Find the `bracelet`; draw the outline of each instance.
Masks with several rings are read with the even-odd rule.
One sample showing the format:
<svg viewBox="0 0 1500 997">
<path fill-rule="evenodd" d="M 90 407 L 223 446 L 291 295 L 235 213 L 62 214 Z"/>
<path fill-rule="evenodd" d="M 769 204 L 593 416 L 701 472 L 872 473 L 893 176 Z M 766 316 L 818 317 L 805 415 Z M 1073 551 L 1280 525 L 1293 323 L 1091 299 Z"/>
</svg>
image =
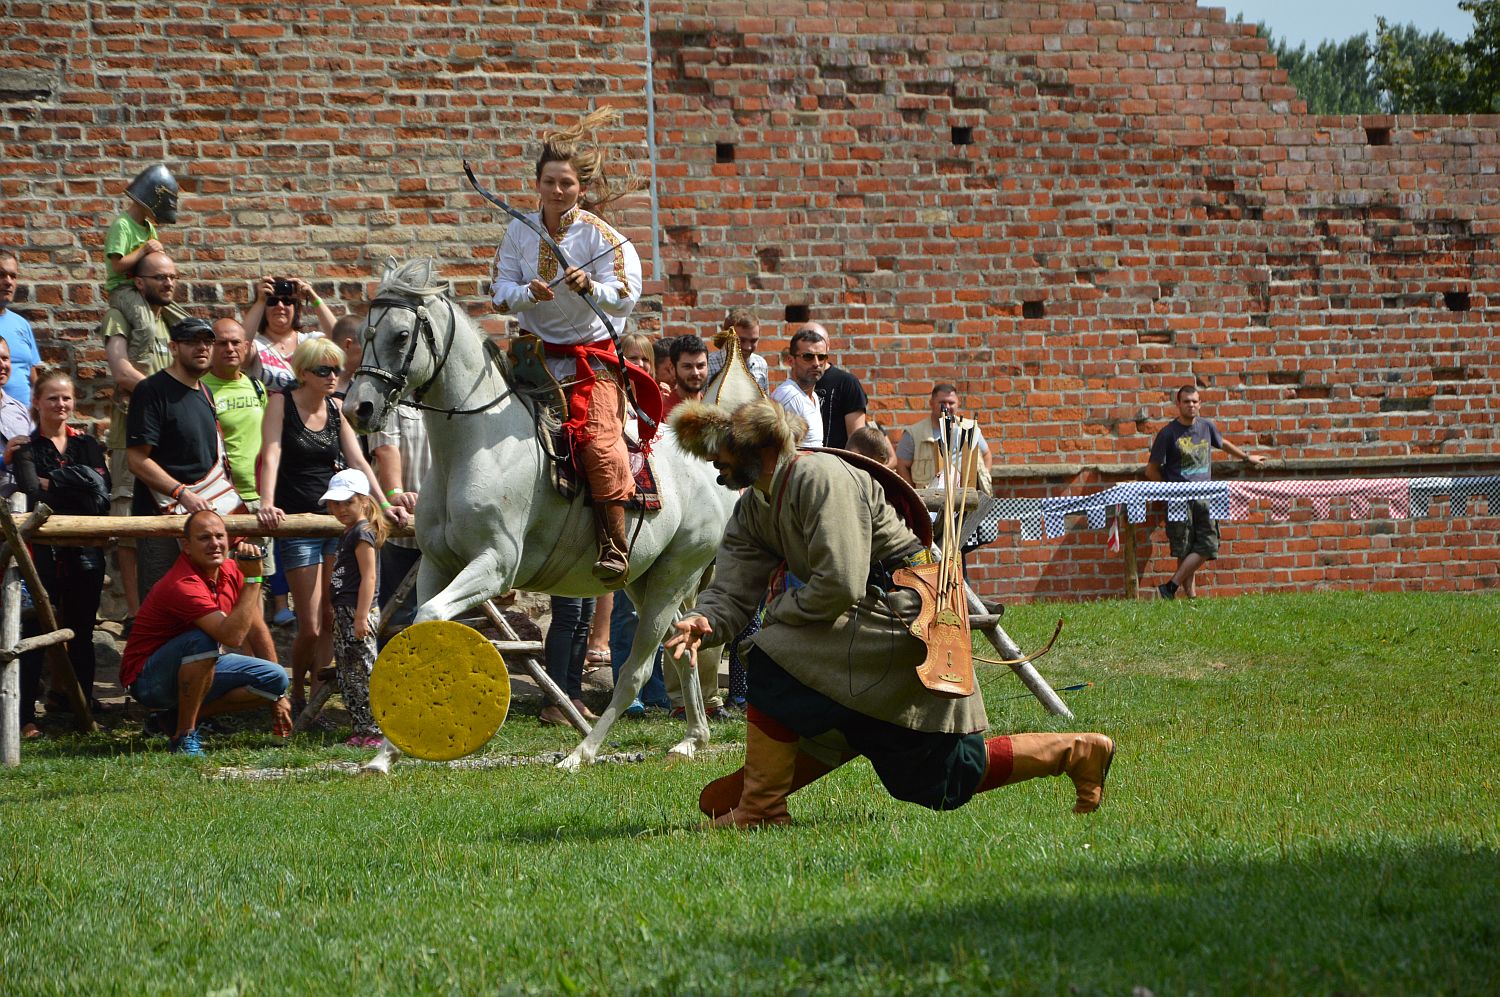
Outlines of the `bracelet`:
<svg viewBox="0 0 1500 997">
<path fill-rule="evenodd" d="M 380 505 L 381 510 L 384 511 L 389 510 L 393 507 L 391 503 L 385 500 L 381 500 Z"/>
<path fill-rule="evenodd" d="M 323 303 L 322 299 L 314 295 L 312 299 L 312 305 L 316 308 L 322 307 Z"/>
<path fill-rule="evenodd" d="M 171 491 L 169 496 L 174 502 L 178 500 L 182 492 L 186 489 L 186 485 L 184 483 L 180 483 Z"/>
<path fill-rule="evenodd" d="M 247 584 L 263 584 L 264 580 L 264 576 L 246 576 L 243 581 Z"/>
<path fill-rule="evenodd" d="M 396 498 L 402 493 L 402 489 L 399 487 L 394 487 L 386 491 L 386 497 L 392 499 Z"/>
</svg>

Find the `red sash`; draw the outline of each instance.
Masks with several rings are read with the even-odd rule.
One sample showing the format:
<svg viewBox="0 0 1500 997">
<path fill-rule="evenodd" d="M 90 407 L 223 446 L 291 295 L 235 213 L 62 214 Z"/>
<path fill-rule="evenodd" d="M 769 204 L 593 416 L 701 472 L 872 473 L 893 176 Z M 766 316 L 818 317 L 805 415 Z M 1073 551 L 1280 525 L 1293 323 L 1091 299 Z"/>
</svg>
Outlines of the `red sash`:
<svg viewBox="0 0 1500 997">
<path fill-rule="evenodd" d="M 588 440 L 584 431 L 589 403 L 598 379 L 590 361 L 597 360 L 615 369 L 621 365 L 612 340 L 605 339 L 583 344 L 558 344 L 542 342 L 546 355 L 557 357 L 573 357 L 575 361 L 575 384 L 566 389 L 568 404 L 568 419 L 563 426 L 570 440 L 577 444 Z M 634 364 L 626 362 L 624 367 L 631 380 L 636 402 L 653 424 L 641 423 L 638 428 L 639 442 L 645 445 L 654 435 L 662 417 L 661 393 L 653 376 Z"/>
</svg>

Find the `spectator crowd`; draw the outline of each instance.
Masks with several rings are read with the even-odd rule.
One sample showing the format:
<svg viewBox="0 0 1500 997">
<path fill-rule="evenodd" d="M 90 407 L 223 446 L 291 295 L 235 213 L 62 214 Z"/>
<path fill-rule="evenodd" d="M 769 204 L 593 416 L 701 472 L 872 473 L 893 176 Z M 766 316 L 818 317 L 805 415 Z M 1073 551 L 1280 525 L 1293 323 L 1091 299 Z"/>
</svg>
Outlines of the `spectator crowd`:
<svg viewBox="0 0 1500 997">
<path fill-rule="evenodd" d="M 407 523 L 420 503 L 420 484 L 431 468 L 422 419 L 401 407 L 380 432 L 361 440 L 342 414 L 341 401 L 360 358 L 360 317 L 344 314 L 307 279 L 285 274 L 256 277 L 244 315 L 207 320 L 185 313 L 186 281 L 158 232 L 177 218 L 177 185 L 166 168 L 154 165 L 130 182 L 121 213 L 105 231 L 102 270 L 108 307 L 98 327 L 113 384 L 111 419 L 103 443 L 74 425 L 75 385 L 66 371 L 44 366 L 31 326 L 11 308 L 22 277 L 18 257 L 0 249 L 0 489 L 73 515 L 188 515 L 180 537 L 116 539 L 114 555 L 125 611 L 121 684 L 150 711 L 148 729 L 170 738 L 171 750 L 200 755 L 199 722 L 216 714 L 268 708 L 273 730 L 285 734 L 319 683 L 335 680 L 354 721 L 353 746 L 379 742 L 365 687 L 381 634 L 377 609 L 421 559 L 413 540 L 385 537 L 389 523 Z M 835 365 L 835 335 L 817 322 L 796 326 L 771 362 L 754 312 L 736 307 L 722 321 L 719 342 L 737 341 L 740 355 L 762 391 L 807 422 L 803 446 L 851 448 L 897 471 L 918 488 L 935 483 L 942 416 L 956 414 L 960 399 L 953 385 L 936 385 L 929 412 L 893 438 L 868 421 L 869 398 L 857 377 Z M 548 671 L 586 719 L 581 680 L 589 668 L 620 668 L 633 638 L 637 614 L 622 590 L 596 599 L 555 598 L 545 654 Z M 102 548 L 36 546 L 38 571 L 61 624 L 74 630 L 68 657 L 95 710 L 94 630 L 107 571 Z M 665 409 L 699 398 L 730 355 L 693 332 L 657 340 L 634 332 L 620 340 L 620 354 L 658 382 Z M 345 530 L 340 537 L 234 538 L 226 533 L 225 516 L 252 513 L 267 535 L 298 513 L 333 514 Z M 718 664 L 705 659 L 698 675 L 711 717 L 744 707 L 746 683 L 734 643 L 730 643 L 728 689 L 720 690 Z M 674 668 L 664 676 L 658 667 L 628 714 L 684 707 Z M 37 737 L 42 658 L 39 651 L 23 659 L 23 736 Z M 295 626 L 288 662 L 279 661 L 271 627 Z M 44 699 L 48 712 L 71 708 L 55 689 Z M 557 703 L 540 714 L 544 723 L 567 722 Z M 394 626 L 410 621 L 411 604 Z"/>
</svg>

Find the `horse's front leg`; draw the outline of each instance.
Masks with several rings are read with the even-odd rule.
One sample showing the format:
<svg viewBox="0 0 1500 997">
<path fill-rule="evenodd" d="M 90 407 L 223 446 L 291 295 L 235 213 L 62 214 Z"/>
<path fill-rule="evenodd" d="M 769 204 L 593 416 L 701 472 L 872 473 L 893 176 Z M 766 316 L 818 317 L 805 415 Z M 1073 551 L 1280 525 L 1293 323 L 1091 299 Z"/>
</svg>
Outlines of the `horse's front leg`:
<svg viewBox="0 0 1500 997">
<path fill-rule="evenodd" d="M 453 619 L 484 600 L 498 596 L 509 588 L 510 578 L 502 572 L 499 558 L 494 549 L 486 549 L 468 563 L 433 595 L 420 605 L 416 613 L 414 622 Z M 438 568 L 425 557 L 419 569 L 419 594 L 438 588 Z M 435 582 L 431 587 L 424 583 L 429 581 Z"/>
</svg>

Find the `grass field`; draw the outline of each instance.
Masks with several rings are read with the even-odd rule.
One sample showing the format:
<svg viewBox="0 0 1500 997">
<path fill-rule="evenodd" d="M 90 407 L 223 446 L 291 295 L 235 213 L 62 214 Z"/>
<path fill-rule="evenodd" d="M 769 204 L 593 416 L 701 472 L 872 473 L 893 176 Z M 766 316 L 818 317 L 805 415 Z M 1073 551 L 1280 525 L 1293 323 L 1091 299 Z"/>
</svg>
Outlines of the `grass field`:
<svg viewBox="0 0 1500 997">
<path fill-rule="evenodd" d="M 1039 664 L 1054 685 L 1095 684 L 1067 696 L 1082 728 L 1109 732 L 1120 744 L 1102 810 L 1074 818 L 1067 780 L 1040 780 L 983 795 L 955 813 L 935 814 L 890 800 L 861 761 L 792 797 L 793 829 L 749 834 L 694 832 L 699 785 L 738 764 L 738 751 L 671 767 L 661 757 L 679 730 L 665 721 L 617 725 L 619 747 L 649 751 L 645 763 L 600 765 L 573 777 L 536 765 L 468 771 L 410 763 L 385 780 L 311 771 L 265 783 L 216 778 L 219 765 L 303 766 L 356 753 L 307 741 L 284 749 L 254 734 L 211 745 L 208 764 L 187 763 L 139 740 L 103 738 L 28 746 L 22 769 L 0 773 L 0 991 L 7 993 L 1107 993 L 1495 993 L 1500 987 L 1500 597 L 1340 594 L 1012 608 L 1006 626 L 1024 648 L 1042 643 L 1060 611 L 1070 621 L 1056 650 Z M 1059 729 L 1007 672 L 986 671 L 984 686 L 996 730 Z M 569 746 L 569 736 L 516 716 L 489 746 L 492 753 L 532 755 Z M 715 735 L 740 740 L 743 725 L 726 724 Z"/>
</svg>

